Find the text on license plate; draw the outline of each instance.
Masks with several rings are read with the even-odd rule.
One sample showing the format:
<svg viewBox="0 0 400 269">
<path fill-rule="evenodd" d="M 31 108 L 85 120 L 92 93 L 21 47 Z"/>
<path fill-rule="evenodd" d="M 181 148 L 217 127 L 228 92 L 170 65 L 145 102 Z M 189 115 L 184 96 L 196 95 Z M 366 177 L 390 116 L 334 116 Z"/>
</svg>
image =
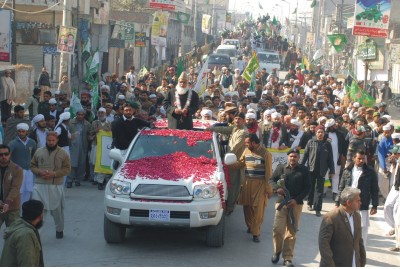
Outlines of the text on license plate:
<svg viewBox="0 0 400 269">
<path fill-rule="evenodd" d="M 170 210 L 149 210 L 149 220 L 154 221 L 170 221 Z"/>
</svg>

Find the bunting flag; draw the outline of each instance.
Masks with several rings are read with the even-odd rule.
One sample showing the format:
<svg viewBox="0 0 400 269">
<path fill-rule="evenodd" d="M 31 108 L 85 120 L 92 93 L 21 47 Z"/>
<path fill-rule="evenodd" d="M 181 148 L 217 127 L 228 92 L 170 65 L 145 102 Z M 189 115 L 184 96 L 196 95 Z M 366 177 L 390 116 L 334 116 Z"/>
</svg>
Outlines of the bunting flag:
<svg viewBox="0 0 400 269">
<path fill-rule="evenodd" d="M 332 45 L 338 53 L 342 51 L 344 46 L 347 42 L 347 38 L 346 38 L 345 34 L 332 34 L 327 36 Z"/>
<path fill-rule="evenodd" d="M 297 7 L 296 7 L 292 14 L 296 14 L 297 12 Z"/>
<path fill-rule="evenodd" d="M 260 2 L 258 2 L 259 8 L 263 10 L 263 8 Z"/>
<path fill-rule="evenodd" d="M 98 73 L 100 61 L 100 56 L 98 50 L 97 50 L 93 56 L 92 60 L 91 60 L 90 65 L 88 65 L 87 75 L 88 74 L 90 76 Z"/>
<path fill-rule="evenodd" d="M 183 24 L 186 24 L 186 26 L 189 22 L 190 18 L 190 14 L 185 13 L 181 12 L 178 12 L 177 15 L 177 20 Z"/>
<path fill-rule="evenodd" d="M 360 105 L 367 107 L 372 107 L 375 103 L 376 100 L 371 96 L 368 93 L 368 92 L 359 87 L 355 81 L 353 79 L 353 81 L 350 88 L 348 89 L 349 95 L 349 96 L 352 100 L 360 103 Z"/>
<path fill-rule="evenodd" d="M 148 71 L 146 67 L 144 66 L 143 65 L 138 74 L 139 78 L 143 78 L 146 73 L 148 73 Z"/>
<path fill-rule="evenodd" d="M 316 0 L 313 0 L 310 7 L 313 8 L 316 6 Z"/>
<path fill-rule="evenodd" d="M 84 46 L 84 47 L 83 51 L 81 55 L 81 59 L 85 62 L 87 62 L 91 56 L 91 44 L 90 37 L 89 37 L 86 42 Z"/>
<path fill-rule="evenodd" d="M 259 63 L 257 55 L 255 51 L 254 51 L 252 56 L 246 68 L 243 72 L 242 76 L 246 81 L 251 82 L 251 79 L 252 73 L 256 71 L 259 67 Z"/>
<path fill-rule="evenodd" d="M 256 77 L 255 72 L 252 72 L 250 85 L 249 86 L 249 92 L 255 92 L 256 88 Z"/>
</svg>

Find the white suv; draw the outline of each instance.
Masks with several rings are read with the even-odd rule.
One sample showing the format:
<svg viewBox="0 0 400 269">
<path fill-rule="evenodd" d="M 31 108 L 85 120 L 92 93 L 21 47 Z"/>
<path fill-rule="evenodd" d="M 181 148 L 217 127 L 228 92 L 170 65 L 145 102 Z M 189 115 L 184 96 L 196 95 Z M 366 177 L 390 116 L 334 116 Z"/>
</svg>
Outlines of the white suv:
<svg viewBox="0 0 400 269">
<path fill-rule="evenodd" d="M 224 211 L 227 194 L 227 182 L 225 178 L 224 167 L 220 153 L 221 146 L 218 141 L 216 133 L 205 131 L 172 130 L 164 129 L 143 129 L 133 140 L 124 157 L 118 149 L 112 149 L 109 156 L 121 164 L 107 184 L 105 195 L 104 238 L 109 243 L 120 243 L 124 238 L 127 227 L 140 225 L 153 226 L 168 226 L 194 228 L 201 227 L 207 227 L 206 242 L 208 246 L 221 247 L 224 243 L 224 226 L 225 220 Z M 236 161 L 236 157 L 226 154 L 225 163 L 230 164 Z"/>
</svg>

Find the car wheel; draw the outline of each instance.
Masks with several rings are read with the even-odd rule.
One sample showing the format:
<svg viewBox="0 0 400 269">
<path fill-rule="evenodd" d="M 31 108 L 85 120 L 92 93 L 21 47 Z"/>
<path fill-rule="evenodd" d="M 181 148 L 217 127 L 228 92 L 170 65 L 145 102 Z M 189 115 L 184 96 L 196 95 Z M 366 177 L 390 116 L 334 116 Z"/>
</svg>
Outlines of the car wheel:
<svg viewBox="0 0 400 269">
<path fill-rule="evenodd" d="M 212 247 L 222 247 L 224 244 L 224 239 L 225 219 L 225 214 L 223 214 L 220 221 L 217 225 L 209 226 L 206 233 L 206 242 L 207 246 Z"/>
<path fill-rule="evenodd" d="M 104 237 L 107 243 L 118 243 L 122 242 L 125 236 L 126 231 L 126 227 L 123 227 L 122 225 L 115 223 L 111 221 L 105 216 L 104 217 Z"/>
</svg>

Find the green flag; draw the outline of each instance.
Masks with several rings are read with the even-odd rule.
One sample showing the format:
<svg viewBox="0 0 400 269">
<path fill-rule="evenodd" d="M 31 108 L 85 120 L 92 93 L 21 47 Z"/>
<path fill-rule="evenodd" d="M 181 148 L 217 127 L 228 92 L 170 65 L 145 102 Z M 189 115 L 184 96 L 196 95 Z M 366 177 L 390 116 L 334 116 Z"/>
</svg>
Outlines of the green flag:
<svg viewBox="0 0 400 269">
<path fill-rule="evenodd" d="M 278 22 L 275 16 L 274 15 L 272 23 L 273 25 L 277 25 L 278 23 Z"/>
<path fill-rule="evenodd" d="M 344 46 L 347 42 L 347 39 L 345 35 L 343 34 L 332 34 L 327 36 L 332 45 L 335 49 L 337 52 L 341 52 Z"/>
<path fill-rule="evenodd" d="M 296 7 L 292 14 L 296 14 L 297 12 L 297 7 Z"/>
<path fill-rule="evenodd" d="M 82 108 L 81 102 L 77 95 L 75 89 L 72 93 L 72 97 L 70 101 L 70 107 L 69 111 L 71 115 L 71 118 L 74 118 L 76 114 L 76 111 L 81 110 Z"/>
<path fill-rule="evenodd" d="M 140 70 L 138 74 L 139 78 L 143 78 L 146 73 L 148 73 L 148 71 L 146 67 L 144 65 Z"/>
<path fill-rule="evenodd" d="M 313 0 L 310 7 L 313 8 L 316 6 L 316 0 Z"/>
<path fill-rule="evenodd" d="M 91 42 L 89 37 L 86 43 L 85 43 L 83 51 L 81 55 L 81 59 L 85 62 L 87 62 L 91 55 Z"/>
<path fill-rule="evenodd" d="M 252 73 L 256 71 L 259 67 L 259 63 L 256 52 L 254 51 L 252 56 L 247 66 L 243 72 L 242 76 L 246 81 L 251 82 L 251 79 Z"/>
<path fill-rule="evenodd" d="M 179 78 L 181 74 L 184 70 L 183 61 L 183 57 L 179 57 L 178 59 L 177 72 L 177 77 Z"/>
<path fill-rule="evenodd" d="M 90 65 L 88 65 L 88 69 L 87 72 L 90 76 L 91 75 L 98 73 L 100 62 L 100 56 L 98 51 L 96 51 L 91 61 Z"/>
<path fill-rule="evenodd" d="M 351 87 L 349 89 L 349 96 L 352 100 L 360 103 L 360 105 L 367 107 L 371 107 L 375 104 L 376 100 L 371 96 L 368 93 L 368 92 L 359 87 L 355 81 L 353 80 Z"/>
<path fill-rule="evenodd" d="M 181 12 L 178 12 L 177 15 L 177 20 L 183 24 L 188 24 L 190 19 L 190 14 L 185 13 Z"/>
<path fill-rule="evenodd" d="M 254 71 L 253 70 L 251 77 L 251 81 L 249 87 L 249 92 L 255 92 L 256 86 L 256 76 Z"/>
</svg>

